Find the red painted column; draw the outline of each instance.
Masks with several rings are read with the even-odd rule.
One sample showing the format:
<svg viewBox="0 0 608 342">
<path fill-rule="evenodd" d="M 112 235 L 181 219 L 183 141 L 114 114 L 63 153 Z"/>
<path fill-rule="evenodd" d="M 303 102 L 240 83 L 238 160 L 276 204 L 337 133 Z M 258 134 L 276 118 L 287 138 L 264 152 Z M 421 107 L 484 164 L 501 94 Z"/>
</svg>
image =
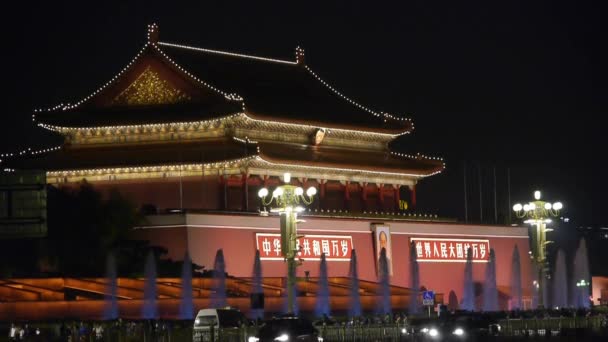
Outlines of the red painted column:
<svg viewBox="0 0 608 342">
<path fill-rule="evenodd" d="M 346 180 L 344 192 L 346 202 L 350 200 L 350 191 L 349 186 L 350 182 Z"/>
<path fill-rule="evenodd" d="M 395 203 L 397 210 L 401 210 L 400 203 L 400 186 L 398 185 L 394 185 L 394 193 Z"/>
<path fill-rule="evenodd" d="M 376 187 L 378 187 L 379 195 L 380 202 L 383 204 L 384 202 L 384 184 L 380 184 Z"/>
<path fill-rule="evenodd" d="M 320 192 L 320 198 L 323 199 L 325 198 L 326 186 L 326 180 L 319 180 Z"/>
<path fill-rule="evenodd" d="M 225 178 L 223 174 L 220 174 L 219 177 L 219 181 L 221 188 L 222 186 L 222 191 L 220 196 L 221 198 L 221 202 L 224 210 L 228 209 L 227 208 L 227 183 Z"/>
<path fill-rule="evenodd" d="M 320 209 L 324 209 L 324 201 L 326 190 L 326 180 L 320 179 L 318 179 L 319 189 L 319 204 L 318 208 Z"/>
<path fill-rule="evenodd" d="M 243 199 L 244 211 L 248 211 L 249 204 L 248 197 L 248 175 L 245 173 L 242 174 L 243 192 Z"/>
<path fill-rule="evenodd" d="M 413 210 L 416 206 L 416 185 L 412 185 L 411 190 L 411 204 Z"/>
</svg>

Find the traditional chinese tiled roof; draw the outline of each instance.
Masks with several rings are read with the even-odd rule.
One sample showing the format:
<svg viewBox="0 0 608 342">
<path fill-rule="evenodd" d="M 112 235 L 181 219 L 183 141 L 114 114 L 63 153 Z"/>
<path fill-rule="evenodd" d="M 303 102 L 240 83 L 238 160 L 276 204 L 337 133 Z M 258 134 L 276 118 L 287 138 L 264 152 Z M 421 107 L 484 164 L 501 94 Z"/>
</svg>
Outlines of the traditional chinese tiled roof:
<svg viewBox="0 0 608 342">
<path fill-rule="evenodd" d="M 409 119 L 374 110 L 351 99 L 322 79 L 304 61 L 304 51 L 298 48 L 295 61 L 290 61 L 196 48 L 157 41 L 157 27 L 153 25 L 149 28 L 149 40 L 131 62 L 112 79 L 89 95 L 78 101 L 35 112 L 34 119 L 42 125 L 69 127 L 105 126 L 203 120 L 220 117 L 243 111 L 251 117 L 298 124 L 304 123 L 327 128 L 342 128 L 392 134 L 406 134 L 414 127 Z"/>
<path fill-rule="evenodd" d="M 344 170 L 359 170 L 367 172 L 373 172 L 388 173 L 398 175 L 410 175 L 416 177 L 430 176 L 442 171 L 444 167 L 443 161 L 423 158 L 402 157 L 391 153 L 372 150 L 349 149 L 293 144 L 260 143 L 260 157 L 264 160 L 275 164 L 305 167 Z"/>
<path fill-rule="evenodd" d="M 358 104 L 349 102 L 322 83 L 307 65 L 294 62 L 260 59 L 250 56 L 243 56 L 203 49 L 193 49 L 160 43 L 163 50 L 180 65 L 200 77 L 231 93 L 236 93 L 244 99 L 246 111 L 254 117 L 263 117 L 283 121 L 300 123 L 313 122 L 319 125 L 378 130 L 388 132 L 406 132 L 412 127 L 409 120 L 400 121 L 376 116 L 369 110 L 361 108 Z"/>
<path fill-rule="evenodd" d="M 112 146 L 104 146 L 92 148 L 66 148 L 33 156 L 14 157 L 9 163 L 12 168 L 21 169 L 38 169 L 50 171 L 67 170 L 98 169 L 125 167 L 138 167 L 160 165 L 205 164 L 229 161 L 254 155 L 257 153 L 256 148 L 250 144 L 244 144 L 235 140 L 222 138 L 199 142 L 183 143 L 144 144 L 124 146 L 119 149 Z"/>
</svg>

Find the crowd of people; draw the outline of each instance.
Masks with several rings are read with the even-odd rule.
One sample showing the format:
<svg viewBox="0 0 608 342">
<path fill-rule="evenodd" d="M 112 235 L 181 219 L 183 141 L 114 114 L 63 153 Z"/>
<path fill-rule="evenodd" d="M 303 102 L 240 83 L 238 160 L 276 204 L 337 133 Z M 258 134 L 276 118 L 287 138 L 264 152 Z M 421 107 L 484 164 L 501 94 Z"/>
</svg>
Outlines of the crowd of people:
<svg viewBox="0 0 608 342">
<path fill-rule="evenodd" d="M 143 320 L 135 321 L 124 321 L 119 319 L 114 321 L 103 321 L 85 322 L 69 321 L 50 323 L 42 323 L 35 327 L 30 324 L 18 324 L 12 323 L 9 328 L 8 335 L 8 341 L 67 341 L 71 342 L 84 341 L 106 341 L 118 336 L 119 334 L 124 337 L 135 338 L 143 336 L 144 334 L 157 337 L 162 336 L 168 336 L 178 323 L 170 321 Z M 189 326 L 191 325 L 183 322 L 179 326 Z"/>
<path fill-rule="evenodd" d="M 9 328 L 8 335 L 8 341 L 42 341 L 55 340 L 75 342 L 80 341 L 103 341 L 113 334 L 120 334 L 127 337 L 136 337 L 145 334 L 159 337 L 171 335 L 175 330 L 191 328 L 191 323 L 186 321 L 170 321 L 150 320 L 124 321 L 120 319 L 114 321 L 98 322 L 60 322 L 53 324 L 36 325 L 26 323 L 20 324 L 12 323 Z M 514 319 L 544 319 L 574 317 L 587 317 L 600 316 L 601 326 L 608 329 L 608 312 L 594 311 L 586 309 L 560 308 L 549 309 L 501 311 L 495 312 L 439 311 L 439 319 L 444 318 L 464 316 L 472 316 L 495 320 Z M 313 323 L 317 326 L 330 326 L 335 325 L 350 326 L 373 325 L 387 325 L 408 326 L 427 315 L 409 315 L 405 312 L 396 312 L 398 313 L 365 315 L 343 319 L 336 319 L 325 314 Z M 250 325 L 262 325 L 262 321 L 252 321 Z"/>
</svg>

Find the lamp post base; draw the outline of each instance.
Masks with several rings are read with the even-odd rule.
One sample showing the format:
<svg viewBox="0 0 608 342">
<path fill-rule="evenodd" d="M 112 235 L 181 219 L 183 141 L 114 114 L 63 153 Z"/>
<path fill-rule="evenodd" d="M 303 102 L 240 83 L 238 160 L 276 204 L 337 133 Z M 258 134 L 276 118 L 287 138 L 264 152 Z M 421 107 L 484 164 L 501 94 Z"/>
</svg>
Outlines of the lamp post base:
<svg viewBox="0 0 608 342">
<path fill-rule="evenodd" d="M 296 314 L 295 310 L 296 290 L 296 268 L 297 264 L 295 258 L 291 257 L 292 258 L 287 258 L 288 270 L 287 286 L 288 296 L 288 314 Z"/>
</svg>

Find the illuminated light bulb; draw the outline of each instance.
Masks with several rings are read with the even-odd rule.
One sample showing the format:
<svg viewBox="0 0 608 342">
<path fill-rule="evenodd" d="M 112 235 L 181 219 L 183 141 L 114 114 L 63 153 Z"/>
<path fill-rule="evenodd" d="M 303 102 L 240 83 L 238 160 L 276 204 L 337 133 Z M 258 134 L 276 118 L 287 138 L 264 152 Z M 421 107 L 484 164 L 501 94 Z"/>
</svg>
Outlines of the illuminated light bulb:
<svg viewBox="0 0 608 342">
<path fill-rule="evenodd" d="M 266 197 L 268 194 L 268 189 L 266 188 L 261 188 L 258 192 L 258 196 L 261 198 Z"/>
<path fill-rule="evenodd" d="M 280 187 L 276 188 L 273 192 L 273 197 L 278 197 L 283 195 L 283 188 Z"/>
<path fill-rule="evenodd" d="M 317 189 L 314 187 L 309 187 L 306 192 L 306 194 L 310 197 L 314 196 L 317 192 Z"/>
<path fill-rule="evenodd" d="M 518 203 L 513 206 L 513 210 L 518 212 L 522 210 L 523 207 L 522 206 L 520 203 Z"/>
<path fill-rule="evenodd" d="M 286 183 L 290 183 L 291 179 L 291 174 L 287 172 L 285 173 L 284 174 L 284 182 Z"/>
<path fill-rule="evenodd" d="M 551 203 L 546 203 L 545 202 L 544 207 L 546 210 L 550 210 L 552 207 Z"/>
<path fill-rule="evenodd" d="M 303 188 L 299 187 L 298 186 L 295 190 L 295 194 L 298 196 L 299 196 L 303 195 L 304 191 Z"/>
<path fill-rule="evenodd" d="M 299 213 L 305 211 L 305 208 L 301 206 L 297 206 L 295 209 L 296 212 Z"/>
<path fill-rule="evenodd" d="M 530 208 L 529 204 L 525 204 L 524 206 L 523 204 L 523 210 L 526 211 L 526 212 L 530 210 Z"/>
<path fill-rule="evenodd" d="M 534 197 L 536 200 L 540 200 L 541 196 L 541 192 L 537 190 L 537 191 L 534 192 Z"/>
<path fill-rule="evenodd" d="M 535 203 L 529 203 L 529 206 L 530 210 L 535 210 L 536 208 L 536 207 Z"/>
<path fill-rule="evenodd" d="M 552 205 L 554 206 L 552 206 L 554 210 L 560 210 L 564 207 L 563 206 L 561 202 L 557 202 Z"/>
</svg>

